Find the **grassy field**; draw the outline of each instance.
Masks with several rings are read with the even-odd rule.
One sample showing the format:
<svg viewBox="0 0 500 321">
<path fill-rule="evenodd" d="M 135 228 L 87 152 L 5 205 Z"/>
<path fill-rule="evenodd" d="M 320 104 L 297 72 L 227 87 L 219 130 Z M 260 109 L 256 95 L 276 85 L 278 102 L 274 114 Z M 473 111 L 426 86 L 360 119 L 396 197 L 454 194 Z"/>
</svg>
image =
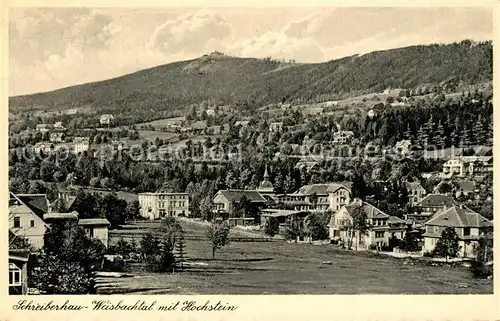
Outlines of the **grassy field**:
<svg viewBox="0 0 500 321">
<path fill-rule="evenodd" d="M 405 265 L 403 260 L 370 253 L 347 252 L 328 245 L 294 244 L 283 242 L 235 242 L 216 252 L 216 260 L 211 260 L 211 248 L 208 241 L 188 241 L 186 247 L 188 258 L 186 271 L 170 274 L 136 273 L 130 278 L 101 278 L 97 281 L 102 285 L 98 293 L 167 294 L 432 294 L 448 294 L 493 293 L 492 280 L 476 280 L 471 278 L 467 269 L 460 267 L 439 267 L 429 266 L 418 263 Z M 203 235 L 206 228 L 190 224 L 183 224 L 188 235 Z M 323 264 L 326 260 L 332 264 Z"/>
<path fill-rule="evenodd" d="M 178 123 L 176 122 L 181 122 L 185 120 L 185 117 L 171 117 L 173 118 L 168 118 L 160 119 L 144 123 L 138 123 L 136 126 L 139 128 L 144 125 L 149 125 L 154 127 L 158 129 L 169 126 L 170 125 Z"/>
<path fill-rule="evenodd" d="M 168 132 L 156 131 L 144 131 L 140 130 L 138 131 L 140 139 L 145 140 L 153 141 L 154 142 L 157 138 L 161 139 L 165 141 L 170 140 L 172 140 L 178 136 L 177 134 Z"/>
</svg>

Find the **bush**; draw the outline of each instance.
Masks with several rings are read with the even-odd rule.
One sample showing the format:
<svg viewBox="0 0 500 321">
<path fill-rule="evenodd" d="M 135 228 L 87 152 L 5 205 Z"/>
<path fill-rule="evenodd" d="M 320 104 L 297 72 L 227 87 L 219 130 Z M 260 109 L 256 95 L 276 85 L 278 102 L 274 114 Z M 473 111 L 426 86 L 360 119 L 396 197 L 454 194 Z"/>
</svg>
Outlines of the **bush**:
<svg viewBox="0 0 500 321">
<path fill-rule="evenodd" d="M 434 257 L 434 253 L 432 252 L 424 252 L 423 255 L 425 257 L 432 258 Z"/>
<path fill-rule="evenodd" d="M 487 266 L 484 262 L 476 260 L 474 260 L 471 264 L 470 268 L 469 269 L 474 278 L 483 279 L 488 277 L 489 276 L 493 275 L 493 265 L 489 266 Z"/>
<path fill-rule="evenodd" d="M 105 259 L 104 261 L 103 268 L 104 271 L 117 272 L 124 272 L 125 270 L 125 263 L 123 259 L 121 257 L 117 256 L 118 257 L 115 257 L 113 261 Z"/>
</svg>

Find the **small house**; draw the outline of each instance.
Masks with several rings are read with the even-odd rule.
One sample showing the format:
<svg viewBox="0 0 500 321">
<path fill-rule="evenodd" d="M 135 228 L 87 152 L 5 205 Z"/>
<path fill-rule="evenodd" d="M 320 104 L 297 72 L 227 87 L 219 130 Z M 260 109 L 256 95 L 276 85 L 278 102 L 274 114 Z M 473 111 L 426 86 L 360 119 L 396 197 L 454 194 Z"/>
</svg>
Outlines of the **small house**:
<svg viewBox="0 0 500 321">
<path fill-rule="evenodd" d="M 107 219 L 103 218 L 93 218 L 89 219 L 80 219 L 77 224 L 85 229 L 86 235 L 90 238 L 94 238 L 99 240 L 103 243 L 106 248 L 108 247 L 108 231 L 110 223 Z"/>
<path fill-rule="evenodd" d="M 475 250 L 479 243 L 479 238 L 492 232 L 493 223 L 477 213 L 462 205 L 455 205 L 451 207 L 441 210 L 431 219 L 425 223 L 424 244 L 424 249 L 427 253 L 433 251 L 443 231 L 447 228 L 453 228 L 459 238 L 459 249 L 460 247 L 459 257 L 473 257 L 476 255 Z"/>
<path fill-rule="evenodd" d="M 104 114 L 99 117 L 99 120 L 101 126 L 107 125 L 106 126 L 112 125 L 111 124 L 112 122 L 114 118 L 115 117 L 111 114 Z"/>
</svg>

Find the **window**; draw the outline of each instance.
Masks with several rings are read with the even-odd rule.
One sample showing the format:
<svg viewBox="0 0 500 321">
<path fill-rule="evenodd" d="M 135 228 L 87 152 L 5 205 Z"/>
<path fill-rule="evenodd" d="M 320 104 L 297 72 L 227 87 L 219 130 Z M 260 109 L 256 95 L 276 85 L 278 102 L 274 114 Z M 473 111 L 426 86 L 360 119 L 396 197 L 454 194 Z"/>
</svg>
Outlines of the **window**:
<svg viewBox="0 0 500 321">
<path fill-rule="evenodd" d="M 94 236 L 94 229 L 92 228 L 90 228 L 86 231 L 88 231 L 88 234 L 90 238 L 93 238 Z"/>
<path fill-rule="evenodd" d="M 376 231 L 375 233 L 375 237 L 378 238 L 383 238 L 384 236 L 384 232 L 382 231 Z"/>
<path fill-rule="evenodd" d="M 21 226 L 20 221 L 20 217 L 14 217 L 14 226 L 12 227 L 16 228 L 20 228 Z"/>
<path fill-rule="evenodd" d="M 9 286 L 20 286 L 21 284 L 21 269 L 20 269 L 13 263 L 9 263 Z"/>
<path fill-rule="evenodd" d="M 464 230 L 464 236 L 466 236 L 470 235 L 470 227 L 465 227 Z"/>
<path fill-rule="evenodd" d="M 35 227 L 35 222 L 36 221 L 32 220 L 30 222 L 30 227 Z"/>
</svg>

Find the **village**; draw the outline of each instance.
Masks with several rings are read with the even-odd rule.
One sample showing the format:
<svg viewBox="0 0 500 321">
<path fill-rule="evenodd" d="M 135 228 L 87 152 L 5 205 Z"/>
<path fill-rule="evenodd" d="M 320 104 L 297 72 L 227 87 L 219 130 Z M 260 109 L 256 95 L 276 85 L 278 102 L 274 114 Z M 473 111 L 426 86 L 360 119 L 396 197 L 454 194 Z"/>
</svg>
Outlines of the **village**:
<svg viewBox="0 0 500 321">
<path fill-rule="evenodd" d="M 460 128 L 460 119 L 447 123 L 429 117 L 420 121 L 421 127 L 401 126 L 393 131 L 374 126 L 370 132 L 370 122 L 384 122 L 389 116 L 379 108 L 402 108 L 435 100 L 453 104 L 461 100 L 464 108 L 489 108 L 491 101 L 481 92 L 450 96 L 407 90 L 388 90 L 370 97 L 386 97 L 385 103 L 331 101 L 308 106 L 284 104 L 263 107 L 258 115 L 238 119 L 224 106 L 192 108 L 186 117 L 174 117 L 145 124 L 119 126 L 112 114 L 94 115 L 92 128 L 66 128 L 62 122 L 31 124 L 32 128 L 10 133 L 11 186 L 9 200 L 9 287 L 11 294 L 50 293 L 55 289 L 29 281 L 35 270 L 37 280 L 44 277 L 40 269 L 32 266 L 45 261 L 48 247 L 61 248 L 65 242 L 89 242 L 95 246 L 90 270 L 92 282 L 76 292 L 111 291 L 119 275 L 152 272 L 196 275 L 198 270 L 215 262 L 227 268 L 216 258 L 238 244 L 246 248 L 237 253 L 276 246 L 287 248 L 248 261 L 265 262 L 279 253 L 301 251 L 306 247 L 330 249 L 331 255 L 321 252 L 319 265 L 334 266 L 337 253 L 365 253 L 394 264 L 424 264 L 435 269 L 469 269 L 473 272 L 464 282 L 454 282 L 453 291 L 481 291 L 468 286 L 476 277 L 491 282 L 493 239 L 492 183 L 493 172 L 492 136 L 488 119 L 479 117 L 474 126 Z M 190 250 L 203 242 L 209 244 L 212 251 Z M 163 166 L 173 177 L 168 179 L 159 171 Z M 363 118 L 366 133 L 354 123 Z M 253 155 L 265 155 L 242 167 Z M 125 171 L 128 179 L 135 188 L 126 188 Z M 74 117 L 79 111 L 67 110 L 65 114 Z M 68 235 L 68 240 L 58 239 L 57 234 Z M 138 168 L 121 169 L 124 163 Z M 182 168 L 182 174 L 174 174 L 175 168 Z M 56 114 L 46 119 L 61 119 Z"/>
</svg>

